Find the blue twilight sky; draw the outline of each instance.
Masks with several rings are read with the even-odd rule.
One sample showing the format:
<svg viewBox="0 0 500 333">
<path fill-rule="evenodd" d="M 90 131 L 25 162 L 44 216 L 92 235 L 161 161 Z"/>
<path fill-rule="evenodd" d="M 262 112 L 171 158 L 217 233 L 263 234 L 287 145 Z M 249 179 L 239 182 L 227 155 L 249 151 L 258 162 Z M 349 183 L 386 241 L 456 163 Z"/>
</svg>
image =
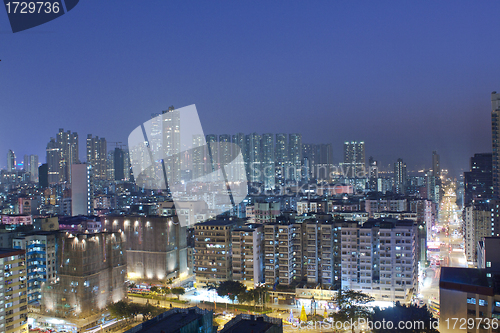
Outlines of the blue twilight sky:
<svg viewBox="0 0 500 333">
<path fill-rule="evenodd" d="M 84 160 L 85 137 L 90 133 L 115 141 L 126 142 L 130 132 L 154 113 L 169 108 L 196 104 L 205 133 L 302 133 L 304 143 L 332 143 L 335 163 L 342 161 L 342 145 L 345 140 L 365 140 L 367 157 L 372 155 L 386 166 L 401 156 L 411 168 L 430 167 L 432 149 L 440 153 L 443 166 L 457 173 L 468 167 L 468 158 L 475 153 L 491 151 L 490 92 L 500 89 L 500 19 L 500 1 L 178 1 L 82 0 L 72 11 L 53 21 L 23 32 L 12 34 L 4 8 L 0 8 L 0 167 L 5 167 L 7 150 L 12 148 L 20 161 L 24 154 L 39 154 L 41 163 L 45 161 L 45 146 L 61 127 L 78 132 L 80 139 L 80 156 Z"/>
</svg>

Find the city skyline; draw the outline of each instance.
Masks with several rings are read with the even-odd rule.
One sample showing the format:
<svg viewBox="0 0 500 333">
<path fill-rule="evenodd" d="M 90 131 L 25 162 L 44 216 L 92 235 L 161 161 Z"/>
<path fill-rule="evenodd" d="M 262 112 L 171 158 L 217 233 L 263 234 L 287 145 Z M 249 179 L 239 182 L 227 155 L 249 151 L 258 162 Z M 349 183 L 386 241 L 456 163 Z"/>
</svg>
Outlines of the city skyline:
<svg viewBox="0 0 500 333">
<path fill-rule="evenodd" d="M 441 154 L 442 166 L 456 176 L 466 170 L 470 156 L 491 151 L 489 93 L 500 88 L 497 78 L 500 70 L 496 64 L 497 45 L 491 43 L 500 24 L 488 16 L 500 5 L 494 2 L 475 4 L 460 2 L 450 6 L 445 3 L 388 3 L 383 5 L 363 2 L 359 6 L 337 3 L 326 3 L 317 5 L 276 3 L 259 6 L 240 4 L 158 4 L 154 12 L 125 5 L 116 13 L 110 4 L 100 4 L 98 12 L 92 3 L 81 4 L 62 18 L 24 32 L 10 35 L 6 13 L 0 23 L 3 45 L 0 73 L 6 79 L 0 91 L 4 121 L 8 125 L 0 135 L 0 150 L 4 156 L 10 148 L 19 156 L 35 154 L 43 157 L 46 141 L 61 127 L 79 133 L 82 139 L 89 133 L 113 141 L 125 141 L 129 132 L 153 113 L 167 109 L 169 105 L 180 107 L 196 103 L 205 133 L 302 133 L 304 143 L 332 143 L 334 164 L 342 161 L 342 144 L 346 141 L 365 141 L 367 154 L 387 166 L 402 157 L 410 169 L 429 168 L 433 150 Z"/>
</svg>

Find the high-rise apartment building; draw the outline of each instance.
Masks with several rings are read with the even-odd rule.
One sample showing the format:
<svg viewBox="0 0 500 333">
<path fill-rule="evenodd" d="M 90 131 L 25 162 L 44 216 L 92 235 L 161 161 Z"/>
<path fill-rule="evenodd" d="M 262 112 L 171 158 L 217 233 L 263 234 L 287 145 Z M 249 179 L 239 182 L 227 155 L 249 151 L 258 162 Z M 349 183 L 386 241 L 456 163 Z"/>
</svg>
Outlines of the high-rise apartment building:
<svg viewBox="0 0 500 333">
<path fill-rule="evenodd" d="M 223 166 L 227 165 L 231 162 L 232 158 L 232 153 L 231 136 L 227 134 L 221 134 L 223 135 L 219 135 L 219 161 L 222 167 Z"/>
<path fill-rule="evenodd" d="M 181 182 L 181 164 L 180 155 L 181 151 L 180 132 L 180 116 L 178 112 L 170 112 L 176 110 L 172 105 L 166 110 L 162 111 L 162 140 L 163 156 L 168 163 L 164 163 L 165 170 L 167 177 L 167 181 Z"/>
<path fill-rule="evenodd" d="M 278 133 L 280 134 L 276 134 L 275 159 L 276 159 L 275 166 L 275 170 L 276 184 L 283 185 L 286 183 L 287 178 L 286 178 L 288 171 L 289 159 L 289 155 L 287 135 L 283 133 Z"/>
<path fill-rule="evenodd" d="M 94 178 L 96 180 L 107 180 L 107 144 L 105 138 L 100 138 L 97 136 L 93 137 L 92 134 L 88 134 L 86 142 L 87 164 L 91 165 L 92 167 Z"/>
<path fill-rule="evenodd" d="M 59 147 L 59 182 L 71 182 L 71 165 L 79 163 L 79 158 L 78 151 L 79 147 L 78 142 L 78 135 L 76 132 L 66 131 L 65 133 L 62 127 L 56 137 L 56 141 Z"/>
<path fill-rule="evenodd" d="M 213 134 L 208 134 L 210 135 L 206 135 L 206 142 L 207 146 L 206 153 L 206 167 L 205 165 L 206 170 L 210 175 L 211 181 L 217 182 L 223 179 L 218 179 L 220 174 L 216 172 L 219 168 L 219 149 L 218 136 Z"/>
<path fill-rule="evenodd" d="M 78 133 L 69 131 L 65 132 L 61 127 L 55 139 L 51 138 L 46 148 L 46 159 L 48 167 L 48 180 L 49 184 L 53 184 L 61 182 L 71 182 L 71 165 L 79 163 L 78 152 Z"/>
<path fill-rule="evenodd" d="M 269 133 L 268 133 L 262 135 L 262 145 L 261 149 L 262 155 L 262 159 L 261 166 L 263 175 L 264 190 L 270 190 L 274 189 L 275 185 L 275 158 L 274 135 Z"/>
<path fill-rule="evenodd" d="M 51 232 L 46 232 L 41 231 L 17 236 L 12 241 L 13 248 L 17 249 L 21 249 L 26 252 L 27 274 L 28 278 L 27 281 L 28 293 L 27 291 L 28 304 L 40 305 L 42 296 L 42 285 L 55 283 L 57 279 L 57 268 L 56 261 L 58 260 L 56 251 L 57 231 Z"/>
<path fill-rule="evenodd" d="M 38 155 L 24 155 L 24 160 L 23 167 L 26 172 L 30 173 L 30 180 L 33 182 L 38 182 L 39 180 L 38 159 Z"/>
<path fill-rule="evenodd" d="M 7 170 L 8 172 L 12 172 L 16 170 L 16 157 L 14 151 L 10 150 L 9 150 L 7 154 Z"/>
<path fill-rule="evenodd" d="M 341 228 L 342 264 L 342 288 L 347 288 L 361 290 L 373 296 L 376 300 L 408 302 L 413 295 L 417 293 L 418 284 L 417 257 L 417 225 L 413 221 L 388 219 L 378 219 L 376 220 L 369 220 L 361 226 L 353 225 Z"/>
<path fill-rule="evenodd" d="M 258 183 L 262 181 L 263 177 L 262 176 L 262 136 L 256 133 L 253 133 L 245 136 L 246 150 L 247 161 L 246 159 L 247 167 L 247 176 L 249 181 Z"/>
<path fill-rule="evenodd" d="M 290 170 L 292 174 L 290 176 L 291 180 L 297 182 L 301 180 L 302 176 L 302 135 L 297 133 L 289 134 L 289 160 L 292 167 Z"/>
<path fill-rule="evenodd" d="M 477 263 L 477 246 L 479 241 L 483 238 L 492 236 L 494 232 L 494 228 L 491 223 L 492 219 L 492 211 L 489 203 L 483 202 L 485 203 L 473 203 L 464 208 L 464 225 L 465 253 L 467 261 L 473 264 Z"/>
<path fill-rule="evenodd" d="M 493 198 L 493 187 L 492 164 L 492 153 L 483 153 L 481 154 L 475 154 L 470 160 L 470 171 L 464 173 L 464 206 L 470 205 L 474 201 L 479 201 Z"/>
<path fill-rule="evenodd" d="M 315 177 L 314 172 L 315 174 L 317 160 L 319 152 L 318 151 L 318 146 L 314 144 L 302 144 L 302 178 L 307 181 L 308 181 Z"/>
<path fill-rule="evenodd" d="M 46 148 L 46 156 L 48 179 L 48 184 L 55 184 L 59 182 L 59 176 L 60 170 L 59 166 L 60 154 L 60 147 L 54 138 L 51 138 Z"/>
<path fill-rule="evenodd" d="M 195 255 L 194 260 L 196 279 L 198 285 L 202 286 L 208 283 L 215 283 L 233 279 L 233 259 L 232 236 L 232 232 L 234 228 L 241 224 L 241 220 L 219 219 L 206 221 L 206 222 L 195 224 Z"/>
<path fill-rule="evenodd" d="M 72 164 L 71 193 L 71 210 L 73 216 L 82 215 L 93 215 L 93 170 L 91 165 L 83 163 L 81 164 Z"/>
<path fill-rule="evenodd" d="M 264 239 L 263 226 L 260 224 L 247 224 L 244 226 L 237 227 L 231 231 L 232 245 L 232 253 L 233 279 L 243 283 L 248 287 L 253 288 L 264 282 L 264 250 L 263 237 Z"/>
<path fill-rule="evenodd" d="M 400 157 L 394 164 L 394 189 L 395 193 L 400 194 L 404 194 L 406 193 L 407 183 L 407 172 L 406 165 Z"/>
<path fill-rule="evenodd" d="M 195 180 L 205 175 L 205 165 L 206 147 L 204 147 L 205 143 L 205 139 L 204 139 L 203 135 L 199 134 L 193 136 L 192 141 L 193 152 L 192 153 L 192 165 L 193 175 L 192 179 Z"/>
<path fill-rule="evenodd" d="M 440 158 L 439 153 L 438 155 L 436 151 L 433 151 L 432 154 L 432 169 L 434 173 L 435 177 L 440 178 L 441 176 L 441 171 Z"/>
<path fill-rule="evenodd" d="M 242 133 L 238 133 L 232 136 L 232 142 L 233 144 L 232 149 L 233 159 L 236 159 L 241 152 L 243 159 L 239 159 L 234 163 L 234 167 L 231 168 L 232 175 L 233 179 L 241 179 L 245 176 L 242 174 L 242 170 L 244 170 L 244 166 L 245 156 L 245 135 Z"/>
<path fill-rule="evenodd" d="M 316 167 L 313 171 L 313 177 L 319 180 L 330 181 L 332 177 L 333 157 L 333 150 L 331 144 L 319 144 L 319 153 L 316 159 Z"/>
<path fill-rule="evenodd" d="M 125 180 L 125 173 L 126 165 L 125 154 L 123 150 L 123 149 L 116 147 L 113 152 L 113 162 L 114 176 L 114 180 Z"/>
<path fill-rule="evenodd" d="M 305 258 L 304 267 L 305 268 L 306 280 L 309 285 L 316 285 L 320 284 L 326 287 L 330 287 L 337 290 L 341 288 L 341 236 L 342 224 L 334 222 L 330 220 L 324 221 L 319 221 L 315 219 L 305 220 L 305 240 L 303 243 L 303 258 Z M 356 224 L 358 222 L 347 222 L 343 225 Z"/>
<path fill-rule="evenodd" d="M 21 333 L 28 332 L 27 313 L 27 278 L 25 254 L 25 250 L 11 249 L 5 249 L 0 249 L 0 266 L 4 272 L 0 280 L 0 291 L 3 295 L 0 305 L 0 332 L 17 333 Z"/>
<path fill-rule="evenodd" d="M 365 165 L 366 161 L 365 156 L 365 146 L 364 142 L 358 142 L 355 141 L 351 142 L 344 142 L 344 162 L 342 165 L 344 174 L 352 178 L 363 178 L 367 176 L 365 173 L 366 171 Z"/>
<path fill-rule="evenodd" d="M 378 177 L 378 172 L 379 170 L 378 161 L 376 160 L 371 156 L 370 155 L 368 164 L 369 170 L 368 174 L 369 180 L 369 186 L 370 190 L 374 191 L 378 191 L 378 185 L 377 187 Z"/>
</svg>

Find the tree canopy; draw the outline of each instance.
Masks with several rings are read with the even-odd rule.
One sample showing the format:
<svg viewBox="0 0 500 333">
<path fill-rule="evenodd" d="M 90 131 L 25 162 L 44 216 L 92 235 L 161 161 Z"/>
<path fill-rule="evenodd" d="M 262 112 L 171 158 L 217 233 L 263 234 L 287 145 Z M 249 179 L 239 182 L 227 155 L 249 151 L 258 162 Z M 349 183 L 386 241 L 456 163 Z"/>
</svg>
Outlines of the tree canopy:
<svg viewBox="0 0 500 333">
<path fill-rule="evenodd" d="M 241 294 L 247 291 L 245 285 L 238 281 L 222 281 L 216 288 L 218 295 L 222 297 L 227 296 L 230 298 L 233 303 L 236 298 Z M 244 299 L 247 296 L 243 296 Z"/>
<path fill-rule="evenodd" d="M 129 303 L 124 301 L 121 301 L 108 305 L 108 310 L 113 317 L 118 318 L 128 318 L 133 317 L 134 319 L 137 315 L 142 314 L 145 319 L 150 319 L 156 316 L 165 311 L 165 309 L 148 304 Z"/>
<path fill-rule="evenodd" d="M 393 328 L 389 329 L 386 325 L 385 329 L 380 329 L 374 328 L 373 332 L 377 333 L 382 332 L 401 333 L 405 332 L 412 333 L 437 333 L 437 319 L 432 317 L 431 313 L 426 306 L 420 307 L 413 305 L 403 305 L 398 302 L 396 302 L 395 306 L 381 310 L 381 309 L 376 306 L 370 320 L 373 322 L 381 322 L 385 319 L 385 322 L 393 322 Z M 407 323 L 412 322 L 412 327 L 405 327 L 404 329 L 400 329 L 397 324 L 401 322 Z"/>
<path fill-rule="evenodd" d="M 180 299 L 180 296 L 185 294 L 185 289 L 181 287 L 175 287 L 170 289 L 171 293 L 175 295 Z"/>
<path fill-rule="evenodd" d="M 370 317 L 371 313 L 370 309 L 365 305 L 369 302 L 373 301 L 375 299 L 373 297 L 360 291 L 348 289 L 339 290 L 335 297 L 335 301 L 339 309 L 338 312 L 333 314 L 333 317 L 337 320 L 343 321 L 347 321 L 351 320 L 357 322 L 361 318 L 366 319 Z"/>
</svg>

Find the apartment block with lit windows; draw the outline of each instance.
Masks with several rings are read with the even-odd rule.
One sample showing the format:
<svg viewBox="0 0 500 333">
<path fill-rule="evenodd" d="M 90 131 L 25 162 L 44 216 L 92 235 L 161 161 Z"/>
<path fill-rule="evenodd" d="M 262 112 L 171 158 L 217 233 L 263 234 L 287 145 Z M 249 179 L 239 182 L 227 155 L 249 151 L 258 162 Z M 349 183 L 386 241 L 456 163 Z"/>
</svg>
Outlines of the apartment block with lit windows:
<svg viewBox="0 0 500 333">
<path fill-rule="evenodd" d="M 200 287 L 208 283 L 215 283 L 233 279 L 233 261 L 232 232 L 234 228 L 242 224 L 244 220 L 230 219 L 221 219 L 211 220 L 201 223 L 195 224 L 195 257 L 194 255 L 195 266 L 196 282 Z"/>
<path fill-rule="evenodd" d="M 242 282 L 248 287 L 252 288 L 264 282 L 264 265 L 263 261 L 264 255 L 263 232 L 263 226 L 260 224 L 246 224 L 245 226 L 237 227 L 232 231 L 232 246 L 233 254 L 232 258 L 233 272 L 233 279 Z"/>
<path fill-rule="evenodd" d="M 0 332 L 13 333 L 17 333 L 28 332 L 27 317 L 27 275 L 25 261 L 25 251 L 13 249 L 0 249 L 0 267 L 3 267 L 4 274 L 0 278 L 0 291 L 4 297 L 0 301 Z"/>
<path fill-rule="evenodd" d="M 417 225 L 413 220 L 379 219 L 375 220 L 369 220 L 361 226 L 352 225 L 341 229 L 342 288 L 360 290 L 373 296 L 376 300 L 408 302 L 417 291 L 418 283 L 416 239 L 417 235 Z"/>
</svg>

